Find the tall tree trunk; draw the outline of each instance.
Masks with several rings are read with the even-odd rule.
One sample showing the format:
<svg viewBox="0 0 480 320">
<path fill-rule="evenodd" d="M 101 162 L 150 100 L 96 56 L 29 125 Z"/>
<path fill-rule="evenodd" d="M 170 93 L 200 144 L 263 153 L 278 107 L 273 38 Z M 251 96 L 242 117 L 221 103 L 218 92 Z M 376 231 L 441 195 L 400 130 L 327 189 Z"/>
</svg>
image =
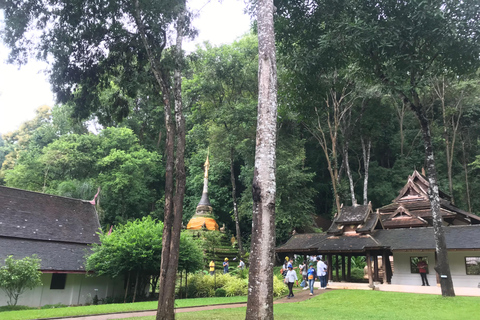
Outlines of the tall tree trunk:
<svg viewBox="0 0 480 320">
<path fill-rule="evenodd" d="M 400 149 L 402 157 L 404 154 L 404 133 L 403 126 L 405 115 L 406 108 L 407 104 L 403 101 L 402 100 L 402 105 L 403 106 L 399 107 L 397 101 L 393 98 L 394 103 L 397 113 L 399 119 L 400 139 Z"/>
<path fill-rule="evenodd" d="M 447 170 L 449 186 L 449 191 L 451 198 L 451 202 L 455 204 L 455 200 L 453 190 L 453 175 L 452 171 L 453 163 L 453 157 L 454 155 L 456 138 L 459 126 L 462 113 L 462 103 L 464 92 L 462 91 L 455 105 L 455 110 L 458 111 L 458 115 L 456 118 L 454 114 L 448 115 L 449 111 L 446 109 L 445 98 L 445 90 L 446 86 L 444 77 L 433 85 L 434 90 L 441 102 L 442 109 L 443 123 L 444 137 L 446 153 Z"/>
<path fill-rule="evenodd" d="M 361 137 L 362 149 L 363 154 L 364 170 L 364 178 L 363 199 L 363 205 L 367 205 L 368 203 L 368 188 L 369 168 L 370 155 L 371 145 L 371 140 L 369 137 L 368 141 L 367 146 L 365 145 L 363 137 Z"/>
<path fill-rule="evenodd" d="M 176 184 L 175 197 L 173 197 L 173 181 L 174 147 L 173 141 L 175 134 L 174 130 L 168 131 L 168 124 L 167 127 L 167 162 L 171 167 L 171 175 L 168 182 L 169 188 L 169 200 L 167 209 L 167 182 L 166 180 L 165 203 L 165 218 L 163 236 L 159 291 L 159 299 L 156 318 L 158 320 L 167 320 L 174 319 L 175 282 L 178 265 L 179 247 L 183 209 L 183 203 L 185 192 L 186 179 L 184 159 L 185 143 L 185 122 L 182 109 L 181 86 L 181 69 L 183 32 L 185 17 L 185 12 L 180 15 L 177 24 L 176 55 L 176 62 L 174 78 L 175 118 L 177 143 L 175 168 L 176 174 Z M 172 127 L 171 109 L 168 118 Z"/>
<path fill-rule="evenodd" d="M 349 146 L 348 142 L 349 141 L 345 142 L 344 151 L 344 161 L 349 182 L 351 197 L 352 206 L 356 206 L 357 204 L 356 198 L 355 197 L 354 184 L 353 179 L 350 168 L 349 163 L 349 159 L 348 150 Z"/>
<path fill-rule="evenodd" d="M 466 154 L 465 149 L 465 143 L 466 142 L 462 141 L 463 161 L 463 165 L 465 177 L 466 189 L 466 194 L 469 212 L 472 213 L 471 200 L 469 187 L 468 170 L 468 166 Z"/>
<path fill-rule="evenodd" d="M 449 266 L 448 255 L 445 237 L 440 210 L 440 200 L 434 156 L 430 130 L 428 120 L 424 112 L 424 108 L 421 104 L 419 99 L 415 92 L 413 92 L 413 97 L 415 102 L 408 101 L 411 109 L 414 111 L 420 123 L 423 135 L 428 179 L 429 183 L 429 187 L 428 194 L 430 202 L 433 221 L 434 235 L 436 246 L 437 262 L 435 268 L 436 272 L 440 275 L 440 280 L 442 296 L 455 296 L 455 294 Z"/>
<path fill-rule="evenodd" d="M 275 231 L 276 159 L 277 84 L 277 77 L 273 18 L 274 7 L 273 0 L 259 0 L 257 6 L 259 62 L 259 88 L 256 143 L 255 168 L 252 187 L 253 205 L 252 231 L 251 248 L 246 320 L 266 320 L 273 319 L 273 278 Z"/>
<path fill-rule="evenodd" d="M 239 221 L 239 217 L 237 204 L 236 191 L 236 184 L 234 170 L 234 150 L 232 147 L 230 150 L 230 178 L 232 186 L 232 196 L 234 215 L 236 227 L 236 236 L 240 255 L 242 256 L 243 254 L 243 248 L 240 228 Z"/>
</svg>

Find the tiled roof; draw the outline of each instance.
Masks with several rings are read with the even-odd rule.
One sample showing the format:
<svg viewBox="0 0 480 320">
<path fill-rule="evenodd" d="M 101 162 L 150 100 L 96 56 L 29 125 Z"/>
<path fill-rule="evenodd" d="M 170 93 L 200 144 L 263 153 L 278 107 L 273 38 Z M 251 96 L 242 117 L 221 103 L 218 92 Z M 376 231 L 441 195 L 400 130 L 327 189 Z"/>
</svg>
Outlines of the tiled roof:
<svg viewBox="0 0 480 320">
<path fill-rule="evenodd" d="M 97 233 L 100 227 L 97 214 L 93 205 L 86 201 L 5 187 L 0 187 L 0 237 L 10 237 L 27 239 L 81 243 L 87 244 L 99 241 Z"/>
<path fill-rule="evenodd" d="M 373 235 L 382 245 L 389 247 L 393 250 L 403 250 L 426 249 L 435 250 L 435 244 L 433 227 L 423 227 L 421 228 L 405 228 L 386 230 L 376 230 Z M 454 226 L 444 227 L 446 241 L 448 249 L 480 249 L 480 225 L 464 225 L 462 226 Z"/>
<path fill-rule="evenodd" d="M 88 245 L 75 243 L 64 243 L 48 241 L 29 240 L 14 238 L 0 238 L 0 261 L 4 261 L 5 258 L 12 254 L 15 259 L 19 259 L 36 254 L 41 260 L 41 271 L 84 271 L 85 256 L 90 249 Z"/>
<path fill-rule="evenodd" d="M 383 229 L 373 230 L 372 235 L 365 235 L 351 234 L 339 236 L 331 236 L 325 233 L 305 234 L 295 235 L 283 245 L 276 248 L 276 252 L 298 253 L 309 252 L 317 254 L 331 252 L 363 252 L 368 249 L 388 248 L 392 250 L 435 250 L 435 243 L 433 231 L 433 227 L 422 227 L 418 228 Z M 480 225 L 465 225 L 463 226 L 454 226 L 444 227 L 447 244 L 448 249 L 480 249 Z"/>
<path fill-rule="evenodd" d="M 348 206 L 342 207 L 339 217 L 335 220 L 336 223 L 341 224 L 348 224 L 363 223 L 366 219 L 369 212 L 369 205 L 359 205 L 355 206 Z"/>
</svg>

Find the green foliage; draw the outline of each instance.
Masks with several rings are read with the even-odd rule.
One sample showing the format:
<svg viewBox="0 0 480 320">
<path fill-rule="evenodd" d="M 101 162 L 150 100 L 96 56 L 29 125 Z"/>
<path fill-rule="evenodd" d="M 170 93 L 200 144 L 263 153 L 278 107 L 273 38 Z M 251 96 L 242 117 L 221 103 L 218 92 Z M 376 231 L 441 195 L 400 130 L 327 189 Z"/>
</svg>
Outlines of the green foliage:
<svg viewBox="0 0 480 320">
<path fill-rule="evenodd" d="M 235 277 L 231 277 L 226 283 L 223 287 L 224 288 L 226 292 L 226 296 L 230 297 L 233 296 L 247 295 L 248 291 L 248 279 L 242 279 Z"/>
<path fill-rule="evenodd" d="M 91 271 L 95 271 L 95 275 L 108 275 L 112 277 L 116 277 L 120 275 L 124 275 L 132 271 L 137 272 L 143 275 L 155 275 L 159 269 L 161 259 L 163 223 L 152 219 L 151 217 L 144 217 L 144 218 L 131 221 L 123 225 L 116 226 L 110 234 L 99 233 L 101 244 L 93 244 L 92 249 L 93 253 L 87 257 L 86 266 L 86 270 Z"/>
<path fill-rule="evenodd" d="M 219 288 L 215 290 L 215 297 L 225 297 L 226 295 L 226 290 L 222 288 Z"/>
<path fill-rule="evenodd" d="M 133 218 L 140 218 L 150 213 L 153 205 L 159 197 L 159 192 L 156 188 L 162 179 L 163 171 L 160 155 L 156 152 L 151 152 L 142 147 L 138 139 L 129 128 L 106 128 L 101 131 L 99 135 L 87 134 L 73 134 L 63 135 L 42 149 L 34 148 L 21 151 L 18 159 L 13 169 L 5 171 L 5 181 L 7 186 L 83 199 L 93 199 L 98 187 L 101 187 L 100 204 L 99 210 L 102 224 L 108 227 L 113 224 L 126 221 Z"/>
<path fill-rule="evenodd" d="M 229 274 L 217 274 L 214 276 L 206 275 L 202 273 L 195 274 L 189 275 L 187 292 L 189 297 L 211 297 L 216 296 L 218 290 L 223 289 L 219 292 L 225 292 L 227 297 L 240 296 L 248 295 L 248 278 L 243 278 Z M 274 276 L 273 289 L 274 298 L 283 295 L 287 290 L 287 288 L 283 282 L 283 279 L 279 279 Z"/>
<path fill-rule="evenodd" d="M 40 278 L 42 273 L 39 271 L 40 267 L 40 260 L 34 255 L 31 257 L 26 257 L 22 259 L 14 259 L 13 256 L 8 256 L 5 260 L 5 264 L 0 269 L 0 287 L 7 295 L 9 299 L 8 305 L 12 306 L 16 306 L 19 296 L 27 289 L 32 289 L 43 284 L 42 283 Z"/>
<path fill-rule="evenodd" d="M 194 240 L 189 232 L 186 231 L 181 233 L 180 240 L 178 268 L 179 272 L 185 271 L 188 273 L 192 273 L 202 269 L 203 267 L 204 259 L 202 250 L 198 242 L 198 240 Z"/>
<path fill-rule="evenodd" d="M 273 295 L 274 297 L 278 297 L 282 296 L 287 293 L 288 289 L 283 281 L 283 277 L 281 280 L 279 277 L 275 277 L 274 275 L 273 284 Z"/>
</svg>

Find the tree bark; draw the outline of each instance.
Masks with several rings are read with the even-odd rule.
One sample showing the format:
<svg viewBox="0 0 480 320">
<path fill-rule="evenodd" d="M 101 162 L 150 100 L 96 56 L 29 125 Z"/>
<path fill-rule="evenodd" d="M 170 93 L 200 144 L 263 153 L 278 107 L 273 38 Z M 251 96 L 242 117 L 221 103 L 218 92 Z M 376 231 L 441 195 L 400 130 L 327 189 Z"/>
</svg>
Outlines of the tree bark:
<svg viewBox="0 0 480 320">
<path fill-rule="evenodd" d="M 252 233 L 247 307 L 246 320 L 266 320 L 273 319 L 273 278 L 275 231 L 275 205 L 276 183 L 275 177 L 276 163 L 276 131 L 277 109 L 277 77 L 275 47 L 273 16 L 274 9 L 273 0 L 258 0 L 257 11 L 259 51 L 259 88 L 256 143 L 255 166 L 252 188 L 253 204 Z"/>
<path fill-rule="evenodd" d="M 357 204 L 357 202 L 355 196 L 354 184 L 353 179 L 350 168 L 349 163 L 349 157 L 348 150 L 349 146 L 348 142 L 345 142 L 344 151 L 344 161 L 349 182 L 351 196 L 351 200 L 352 206 L 356 206 Z"/>
<path fill-rule="evenodd" d="M 367 146 L 365 145 L 363 137 L 361 139 L 363 155 L 364 169 L 364 178 L 363 199 L 363 205 L 367 205 L 368 203 L 368 188 L 369 168 L 370 155 L 371 147 L 371 140 L 369 137 L 368 141 Z"/>
<path fill-rule="evenodd" d="M 243 248 L 240 228 L 239 221 L 239 217 L 237 204 L 236 191 L 236 184 L 234 170 L 234 149 L 230 147 L 230 178 L 232 186 L 232 195 L 233 207 L 236 229 L 236 234 L 239 251 L 239 252 L 242 257 L 243 253 Z"/>
<path fill-rule="evenodd" d="M 182 109 L 181 84 L 181 68 L 182 46 L 185 18 L 185 11 L 180 16 L 177 22 L 176 57 L 174 79 L 175 119 L 177 143 L 175 168 L 176 176 L 176 186 L 175 195 L 173 198 L 173 176 L 175 127 L 172 122 L 170 108 L 165 107 L 166 119 L 170 119 L 167 125 L 167 163 L 171 167 L 166 181 L 165 200 L 165 218 L 163 235 L 161 265 L 159 285 L 159 296 L 156 320 L 173 320 L 175 317 L 174 309 L 175 295 L 175 282 L 178 265 L 179 247 L 185 190 L 186 179 L 184 159 L 185 145 L 185 121 Z M 168 192 L 168 203 L 167 200 L 167 190 Z M 169 125 L 172 130 L 169 131 Z M 167 108 L 169 112 L 167 116 Z"/>
<path fill-rule="evenodd" d="M 428 194 L 430 202 L 433 221 L 434 235 L 436 246 L 437 262 L 435 268 L 436 272 L 440 275 L 440 280 L 442 296 L 448 296 L 453 297 L 455 294 L 449 266 L 448 255 L 445 237 L 440 210 L 440 199 L 439 194 L 433 148 L 431 139 L 431 135 L 428 120 L 418 97 L 414 92 L 414 102 L 408 101 L 411 109 L 414 111 L 420 123 L 423 135 L 427 170 L 427 176 L 429 183 L 429 187 Z"/>
</svg>

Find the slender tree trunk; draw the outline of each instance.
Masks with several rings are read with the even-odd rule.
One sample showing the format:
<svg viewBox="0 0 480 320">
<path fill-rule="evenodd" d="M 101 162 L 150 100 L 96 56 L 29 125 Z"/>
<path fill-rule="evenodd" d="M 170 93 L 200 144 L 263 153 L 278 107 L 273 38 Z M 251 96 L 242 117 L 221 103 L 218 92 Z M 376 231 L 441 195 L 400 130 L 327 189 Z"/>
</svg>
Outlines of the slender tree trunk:
<svg viewBox="0 0 480 320">
<path fill-rule="evenodd" d="M 353 179 L 350 168 L 349 163 L 349 157 L 348 150 L 349 146 L 348 142 L 345 142 L 344 151 L 344 161 L 348 178 L 349 180 L 350 189 L 352 206 L 356 206 L 357 204 L 357 202 L 355 196 L 354 186 Z"/>
<path fill-rule="evenodd" d="M 277 78 L 273 16 L 274 9 L 273 0 L 258 0 L 257 11 L 259 51 L 259 89 L 256 144 L 254 179 L 252 185 L 253 207 L 252 232 L 247 309 L 246 320 L 268 320 L 273 319 L 273 278 L 275 231 L 275 205 L 276 183 L 275 177 L 276 161 L 276 131 L 277 109 Z"/>
<path fill-rule="evenodd" d="M 176 184 L 175 197 L 172 197 L 173 193 L 173 160 L 174 148 L 173 139 L 175 135 L 174 129 L 169 132 L 167 127 L 167 137 L 170 137 L 171 147 L 168 142 L 167 162 L 171 167 L 171 181 L 168 181 L 170 189 L 168 208 L 170 213 L 167 220 L 167 215 L 165 217 L 161 263 L 159 290 L 159 300 L 156 318 L 158 320 L 173 320 L 175 317 L 174 311 L 175 291 L 175 283 L 178 264 L 180 235 L 183 211 L 183 203 L 185 192 L 186 179 L 184 159 L 185 145 L 185 122 L 182 109 L 181 86 L 181 65 L 183 32 L 185 17 L 185 11 L 180 17 L 177 22 L 176 57 L 176 64 L 174 76 L 175 118 L 177 143 L 175 168 L 176 174 Z M 167 188 L 166 186 L 165 198 L 166 214 L 167 214 Z"/>
<path fill-rule="evenodd" d="M 139 273 L 137 271 L 136 276 L 135 285 L 134 289 L 134 293 L 132 301 L 132 303 L 134 303 L 136 299 L 136 297 L 138 286 L 139 277 Z"/>
<path fill-rule="evenodd" d="M 127 295 L 128 297 L 128 292 L 130 284 L 130 277 L 131 273 L 129 271 L 128 275 L 126 287 L 124 297 L 124 303 L 126 303 Z"/>
<path fill-rule="evenodd" d="M 234 215 L 236 227 L 236 234 L 239 251 L 239 252 L 242 257 L 243 253 L 243 249 L 242 240 L 239 222 L 239 217 L 237 204 L 236 191 L 236 184 L 234 170 L 234 150 L 232 147 L 230 150 L 230 178 L 232 186 L 232 195 L 233 205 Z"/>
<path fill-rule="evenodd" d="M 472 213 L 471 200 L 469 187 L 468 170 L 468 166 L 465 149 L 465 143 L 466 142 L 462 141 L 463 161 L 463 165 L 465 177 L 466 189 L 466 194 L 469 211 L 471 213 Z"/>
<path fill-rule="evenodd" d="M 186 270 L 185 281 L 185 298 L 188 298 L 188 289 L 187 291 L 188 285 L 188 273 Z"/>
<path fill-rule="evenodd" d="M 423 135 L 427 170 L 427 176 L 429 183 L 429 187 L 428 194 L 430 201 L 433 221 L 434 235 L 436 246 L 437 262 L 435 268 L 436 272 L 440 275 L 440 280 L 442 296 L 455 296 L 454 288 L 449 265 L 445 234 L 442 223 L 442 219 L 440 211 L 440 200 L 434 156 L 430 130 L 428 120 L 424 112 L 423 106 L 420 104 L 418 96 L 414 93 L 415 104 L 410 101 L 410 107 L 415 113 L 420 123 Z"/>
<path fill-rule="evenodd" d="M 182 299 L 182 292 L 183 276 L 183 271 L 181 271 L 180 274 L 180 279 L 179 294 L 179 298 Z"/>
<path fill-rule="evenodd" d="M 364 178 L 363 199 L 363 205 L 367 205 L 368 203 L 368 188 L 369 168 L 370 155 L 371 147 L 371 140 L 369 137 L 368 141 L 367 146 L 365 145 L 363 137 L 361 139 L 363 155 L 364 167 Z"/>
<path fill-rule="evenodd" d="M 406 106 L 406 105 L 402 100 L 402 105 L 401 107 L 397 107 L 397 104 L 394 99 L 394 103 L 396 107 L 397 114 L 399 119 L 400 139 L 400 148 L 401 154 L 403 157 L 404 151 L 404 135 L 403 126 L 405 114 Z"/>
</svg>

